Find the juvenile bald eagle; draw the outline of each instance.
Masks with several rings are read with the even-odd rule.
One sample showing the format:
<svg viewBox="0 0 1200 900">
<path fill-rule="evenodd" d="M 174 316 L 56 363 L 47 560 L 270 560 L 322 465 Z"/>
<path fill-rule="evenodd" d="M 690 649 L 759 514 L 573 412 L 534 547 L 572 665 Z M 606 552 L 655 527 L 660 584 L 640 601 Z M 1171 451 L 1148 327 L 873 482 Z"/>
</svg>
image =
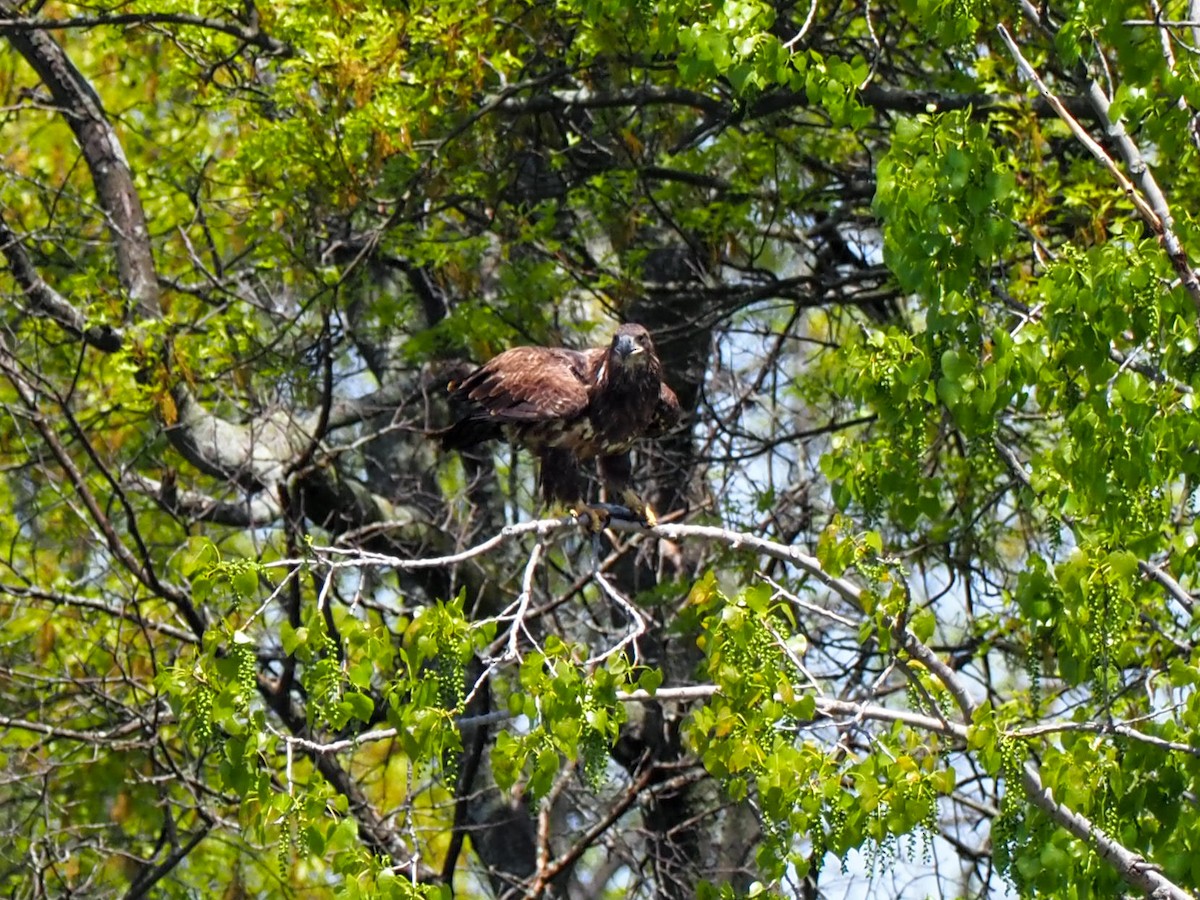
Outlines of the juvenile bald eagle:
<svg viewBox="0 0 1200 900">
<path fill-rule="evenodd" d="M 650 526 L 657 521 L 651 508 L 632 490 L 629 451 L 638 438 L 659 436 L 671 428 L 679 418 L 680 408 L 675 394 L 663 381 L 662 367 L 647 329 L 637 324 L 620 325 L 609 346 L 582 350 L 531 346 L 517 347 L 501 353 L 449 389 L 466 409 L 453 425 L 439 433 L 445 449 L 462 449 L 490 439 L 505 438 L 516 446 L 528 448 L 539 460 L 539 484 L 545 503 L 566 505 L 598 522 L 598 511 L 584 504 L 585 486 L 579 463 L 594 459 L 610 500 L 618 499 Z"/>
</svg>

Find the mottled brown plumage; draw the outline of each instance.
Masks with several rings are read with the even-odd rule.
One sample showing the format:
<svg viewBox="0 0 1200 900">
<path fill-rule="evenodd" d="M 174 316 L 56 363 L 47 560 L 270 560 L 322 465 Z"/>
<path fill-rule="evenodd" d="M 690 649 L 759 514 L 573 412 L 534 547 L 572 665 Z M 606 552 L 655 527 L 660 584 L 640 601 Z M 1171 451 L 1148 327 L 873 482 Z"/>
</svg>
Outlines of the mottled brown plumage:
<svg viewBox="0 0 1200 900">
<path fill-rule="evenodd" d="M 631 490 L 629 451 L 637 439 L 662 435 L 677 422 L 680 410 L 676 395 L 662 380 L 662 367 L 646 328 L 630 323 L 620 327 L 609 346 L 578 351 L 563 348 L 519 347 L 503 352 L 450 388 L 466 408 L 462 416 L 439 435 L 446 449 L 462 449 L 490 439 L 503 438 L 534 453 L 539 458 L 539 482 L 545 502 L 580 507 L 585 496 L 579 462 L 594 459 L 611 498 L 618 498 L 647 522 L 654 523 L 654 512 Z"/>
</svg>

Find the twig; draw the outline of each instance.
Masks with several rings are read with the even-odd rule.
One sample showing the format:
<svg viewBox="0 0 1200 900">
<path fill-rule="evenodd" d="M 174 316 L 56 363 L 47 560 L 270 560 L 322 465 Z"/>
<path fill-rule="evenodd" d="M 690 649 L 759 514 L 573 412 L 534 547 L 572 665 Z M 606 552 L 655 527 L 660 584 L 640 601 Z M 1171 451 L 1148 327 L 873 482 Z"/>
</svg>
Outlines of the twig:
<svg viewBox="0 0 1200 900">
<path fill-rule="evenodd" d="M 127 621 L 151 631 L 166 635 L 176 640 L 190 644 L 200 643 L 200 638 L 192 633 L 163 622 L 159 622 L 142 617 L 128 609 L 111 606 L 103 601 L 84 596 L 40 588 L 29 585 L 19 585 L 0 581 L 0 595 L 43 601 L 54 604 L 97 611 Z"/>
<path fill-rule="evenodd" d="M 622 639 L 618 643 L 599 655 L 589 659 L 584 665 L 590 668 L 595 666 L 619 652 L 630 643 L 634 643 L 635 650 L 634 663 L 640 662 L 636 650 L 636 640 L 644 634 L 647 630 L 645 618 L 637 607 L 626 598 L 597 570 L 594 574 L 594 579 L 606 595 L 621 607 L 634 624 Z"/>
<path fill-rule="evenodd" d="M 1068 732 L 1082 732 L 1102 735 L 1113 734 L 1151 745 L 1170 752 L 1177 752 L 1200 757 L 1200 747 L 1187 743 L 1172 741 L 1139 731 L 1124 723 L 1066 722 L 1051 722 L 1007 732 L 1012 736 L 1023 738 Z"/>
<path fill-rule="evenodd" d="M 155 745 L 160 738 L 154 734 L 141 738 L 126 738 L 125 736 L 143 729 L 146 725 L 141 721 L 131 721 L 107 731 L 93 730 L 80 730 L 56 727 L 39 722 L 21 719 L 0 715 L 0 728 L 17 730 L 43 735 L 51 739 L 75 741 L 93 746 L 104 745 L 114 752 L 121 752 Z"/>
<path fill-rule="evenodd" d="M 810 5 L 804 21 L 798 32 L 791 38 L 783 44 L 784 48 L 790 51 L 802 40 L 814 21 L 817 5 L 817 0 L 810 0 Z"/>
<path fill-rule="evenodd" d="M 438 557 L 408 559 L 351 548 L 328 546 L 313 548 L 317 558 L 326 566 L 333 568 L 356 568 L 371 567 L 386 568 L 406 571 L 433 568 L 447 568 L 485 554 L 511 539 L 530 534 L 540 537 L 581 527 L 579 520 L 572 515 L 561 518 L 534 520 L 506 526 L 489 539 L 457 553 Z M 264 568 L 290 567 L 313 561 L 291 558 L 264 564 Z M 335 560 L 327 557 L 346 557 L 342 560 Z"/>
<path fill-rule="evenodd" d="M 786 599 L 791 603 L 807 611 L 828 619 L 846 628 L 856 632 L 859 626 L 858 622 L 805 600 L 793 592 L 789 591 L 772 578 L 764 573 L 760 572 L 756 574 L 772 587 L 777 595 Z"/>
<path fill-rule="evenodd" d="M 521 631 L 526 631 L 524 622 L 532 595 L 533 580 L 538 562 L 545 546 L 541 540 L 534 544 L 525 568 L 522 583 L 522 587 L 510 631 L 504 660 L 520 660 L 519 637 Z"/>
<path fill-rule="evenodd" d="M 1083 128 L 1058 97 L 1047 86 L 1025 57 L 1005 26 L 1001 24 L 996 27 L 1018 66 L 1073 134 L 1108 171 L 1130 198 L 1142 219 L 1159 237 L 1176 272 L 1196 307 L 1200 310 L 1200 281 L 1191 265 L 1186 251 L 1174 230 L 1172 216 L 1166 198 L 1137 146 L 1129 136 L 1121 122 L 1111 116 L 1111 104 L 1094 77 L 1086 79 L 1086 95 L 1089 103 L 1104 127 L 1108 138 L 1115 144 L 1141 189 L 1140 193 L 1098 142 Z M 1027 1 L 1021 6 L 1037 27 L 1045 28 L 1038 11 Z"/>
<path fill-rule="evenodd" d="M 1032 82 L 1042 96 L 1072 133 L 1106 169 L 1134 204 L 1140 215 L 1155 232 L 1161 234 L 1163 230 L 1163 224 L 1158 215 L 1141 195 L 1133 183 L 1120 169 L 1104 149 L 1071 114 L 1058 96 L 1051 91 L 1022 53 L 1006 27 L 1002 23 L 996 27 L 1022 73 Z"/>
</svg>

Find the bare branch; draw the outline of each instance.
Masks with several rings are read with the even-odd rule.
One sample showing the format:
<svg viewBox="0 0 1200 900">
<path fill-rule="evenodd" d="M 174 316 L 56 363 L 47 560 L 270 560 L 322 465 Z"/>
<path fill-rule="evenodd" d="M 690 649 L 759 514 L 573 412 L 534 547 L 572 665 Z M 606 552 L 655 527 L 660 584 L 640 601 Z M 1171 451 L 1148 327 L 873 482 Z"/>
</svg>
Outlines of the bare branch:
<svg viewBox="0 0 1200 900">
<path fill-rule="evenodd" d="M 71 17 L 60 19 L 44 19 L 18 16 L 0 19 L 0 33 L 7 34 L 117 26 L 132 27 L 159 25 L 184 25 L 226 34 L 246 44 L 258 47 L 271 55 L 287 58 L 296 55 L 293 47 L 262 32 L 256 18 L 249 24 L 184 13 L 147 12 L 143 13 L 113 13 Z"/>
<path fill-rule="evenodd" d="M 1030 726 L 1009 732 L 1013 736 L 1022 738 L 1067 732 L 1082 732 L 1102 735 L 1113 734 L 1163 749 L 1169 752 L 1177 752 L 1200 757 L 1200 747 L 1186 743 L 1168 740 L 1141 732 L 1126 723 L 1062 722 L 1049 722 L 1040 725 Z"/>
<path fill-rule="evenodd" d="M 83 313 L 75 307 L 41 278 L 17 235 L 9 227 L 0 213 L 0 251 L 6 259 L 15 280 L 31 302 L 31 308 L 34 313 L 54 320 L 71 335 L 104 352 L 115 352 L 122 347 L 122 336 L 120 331 L 108 325 L 90 325 Z"/>
<path fill-rule="evenodd" d="M 121 538 L 57 433 L 46 421 L 27 383 L 17 368 L 13 358 L 4 344 L 0 341 L 0 371 L 5 374 L 28 411 L 29 419 L 51 452 L 86 508 L 92 520 L 102 533 L 108 548 L 135 578 L 154 593 L 171 602 L 184 618 L 197 637 L 201 637 L 205 629 L 205 618 L 192 603 L 189 595 L 178 588 L 161 581 L 151 564 L 138 559 Z"/>
<path fill-rule="evenodd" d="M 98 730 L 80 730 L 51 726 L 41 722 L 0 715 L 0 728 L 18 730 L 41 735 L 54 739 L 75 741 L 93 746 L 102 745 L 115 752 L 150 746 L 157 742 L 158 738 L 153 735 L 130 739 L 128 735 L 138 732 L 146 726 L 139 720 L 128 722 L 118 727 L 104 731 Z"/>
<path fill-rule="evenodd" d="M 1154 213 L 1154 220 L 1147 223 L 1157 232 L 1182 284 L 1187 291 L 1196 307 L 1200 310 L 1200 282 L 1192 266 L 1187 252 L 1175 231 L 1173 216 L 1166 198 L 1137 146 L 1128 134 L 1120 120 L 1111 118 L 1111 104 L 1097 82 L 1093 78 L 1087 84 L 1087 96 L 1105 127 L 1109 138 L 1117 147 L 1134 177 L 1138 182 Z M 1154 222 L 1158 222 L 1158 227 L 1154 229 Z"/>
<path fill-rule="evenodd" d="M 149 631 L 157 632 L 186 643 L 195 644 L 199 642 L 198 637 L 180 628 L 140 615 L 135 608 L 116 608 L 100 600 L 60 591 L 48 590 L 26 585 L 22 585 L 0 582 L 0 595 L 44 601 L 52 604 L 100 612 L 113 617 L 123 619 Z"/>
</svg>

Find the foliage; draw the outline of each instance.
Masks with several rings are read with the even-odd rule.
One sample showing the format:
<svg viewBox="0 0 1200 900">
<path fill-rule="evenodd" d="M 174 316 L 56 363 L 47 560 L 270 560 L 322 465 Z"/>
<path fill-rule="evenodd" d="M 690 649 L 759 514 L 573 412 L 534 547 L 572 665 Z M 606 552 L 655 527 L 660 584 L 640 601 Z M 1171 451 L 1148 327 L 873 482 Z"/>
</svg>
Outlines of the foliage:
<svg viewBox="0 0 1200 900">
<path fill-rule="evenodd" d="M 0 504 L 0 805 L 0 884 L 10 896 L 538 897 L 1113 896 L 1134 890 L 1177 899 L 1200 891 L 1200 653 L 1197 649 L 1200 331 L 1197 31 L 1189 3 L 826 3 L 565 0 L 555 3 L 123 3 L 113 7 L 1 0 L 0 277 Z M 601 536 L 537 514 L 530 461 L 501 447 L 447 458 L 429 436 L 450 418 L 444 386 L 513 343 L 599 344 L 619 319 L 648 325 L 687 415 L 683 428 L 636 451 L 635 481 L 666 523 L 651 531 L 617 518 Z"/>
</svg>

